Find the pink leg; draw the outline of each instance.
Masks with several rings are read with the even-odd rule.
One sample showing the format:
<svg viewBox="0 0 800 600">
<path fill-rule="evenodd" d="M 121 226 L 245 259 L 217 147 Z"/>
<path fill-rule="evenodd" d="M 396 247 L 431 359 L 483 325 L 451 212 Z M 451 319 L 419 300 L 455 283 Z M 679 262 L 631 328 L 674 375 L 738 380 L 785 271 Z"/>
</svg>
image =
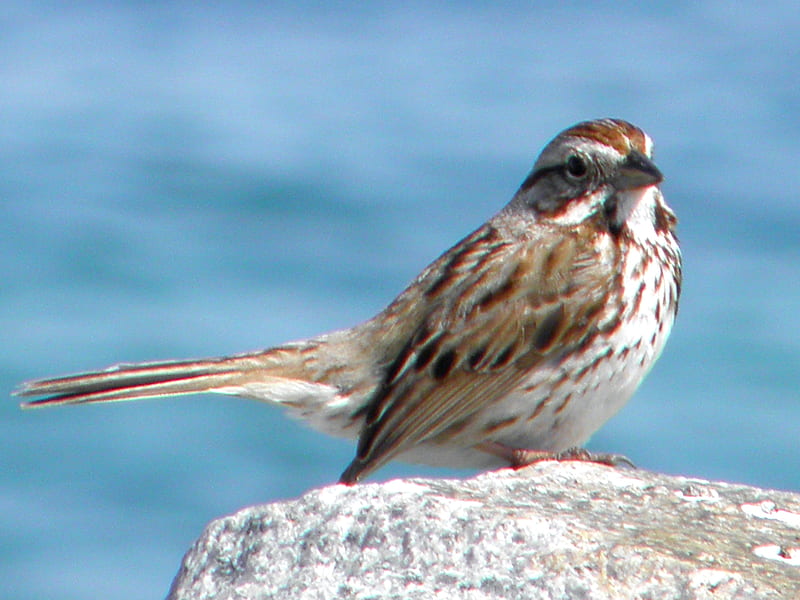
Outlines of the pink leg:
<svg viewBox="0 0 800 600">
<path fill-rule="evenodd" d="M 512 448 L 496 442 L 483 442 L 476 447 L 480 450 L 506 460 L 512 468 L 519 468 L 544 460 L 566 461 L 567 460 L 597 463 L 615 467 L 623 466 L 635 468 L 634 464 L 625 456 L 613 454 L 592 453 L 576 446 L 560 452 L 555 452 L 527 449 Z"/>
</svg>

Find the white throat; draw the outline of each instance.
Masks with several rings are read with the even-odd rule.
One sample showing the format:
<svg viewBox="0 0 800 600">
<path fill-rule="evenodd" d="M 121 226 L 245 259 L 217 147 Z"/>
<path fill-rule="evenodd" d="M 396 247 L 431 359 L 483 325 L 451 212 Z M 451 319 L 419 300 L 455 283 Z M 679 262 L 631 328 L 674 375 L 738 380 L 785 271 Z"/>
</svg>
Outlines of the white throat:
<svg viewBox="0 0 800 600">
<path fill-rule="evenodd" d="M 655 227 L 655 212 L 657 204 L 662 200 L 661 192 L 656 185 L 618 192 L 617 197 L 617 203 L 616 221 L 619 226 L 626 225 L 628 231 L 635 241 L 641 243 L 654 240 L 657 233 Z"/>
</svg>

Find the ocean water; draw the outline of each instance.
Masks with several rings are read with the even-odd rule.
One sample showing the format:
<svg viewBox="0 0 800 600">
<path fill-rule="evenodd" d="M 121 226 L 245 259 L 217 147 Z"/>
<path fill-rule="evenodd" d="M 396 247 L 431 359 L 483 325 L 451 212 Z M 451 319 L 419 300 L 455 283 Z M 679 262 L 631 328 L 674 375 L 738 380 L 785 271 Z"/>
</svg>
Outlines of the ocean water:
<svg viewBox="0 0 800 600">
<path fill-rule="evenodd" d="M 559 130 L 587 117 L 619 116 L 637 123 L 653 136 L 668 200 L 678 214 L 685 259 L 685 283 L 677 325 L 660 362 L 629 405 L 592 438 L 590 448 L 626 454 L 644 469 L 800 491 L 800 260 L 800 202 L 795 185 L 800 144 L 800 14 L 793 3 L 565 3 L 545 9 L 536 3 L 336 3 L 227 3 L 217 8 L 191 3 L 24 3 L 11 0 L 0 11 L 0 277 L 0 324 L 3 334 L 0 388 L 0 597 L 10 599 L 154 598 L 165 595 L 182 556 L 209 520 L 252 504 L 286 499 L 335 481 L 354 451 L 351 443 L 318 435 L 267 406 L 226 397 L 203 396 L 116 405 L 22 412 L 10 392 L 21 380 L 138 360 L 227 354 L 260 348 L 354 324 L 378 311 L 432 259 L 499 209 L 523 180 L 542 146 Z M 469 473 L 392 464 L 372 480 L 414 475 L 466 477 Z"/>
</svg>

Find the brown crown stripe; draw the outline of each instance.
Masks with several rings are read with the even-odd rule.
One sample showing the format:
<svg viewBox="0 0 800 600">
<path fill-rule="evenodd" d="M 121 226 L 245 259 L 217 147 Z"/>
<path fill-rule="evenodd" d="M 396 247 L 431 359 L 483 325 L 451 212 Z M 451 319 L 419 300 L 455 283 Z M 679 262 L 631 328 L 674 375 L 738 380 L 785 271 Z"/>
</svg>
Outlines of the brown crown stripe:
<svg viewBox="0 0 800 600">
<path fill-rule="evenodd" d="M 645 134 L 638 128 L 624 121 L 611 119 L 605 119 L 598 121 L 583 122 L 565 131 L 563 135 L 568 135 L 593 139 L 614 148 L 623 155 L 627 155 L 632 148 L 644 153 L 646 149 Z"/>
</svg>

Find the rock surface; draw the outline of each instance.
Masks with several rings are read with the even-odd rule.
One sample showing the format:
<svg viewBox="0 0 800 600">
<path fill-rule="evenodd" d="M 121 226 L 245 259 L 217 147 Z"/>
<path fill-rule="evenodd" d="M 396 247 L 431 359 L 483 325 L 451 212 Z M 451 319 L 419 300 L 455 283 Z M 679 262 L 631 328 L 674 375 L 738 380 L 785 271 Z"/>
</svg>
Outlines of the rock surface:
<svg viewBox="0 0 800 600">
<path fill-rule="evenodd" d="M 518 598 L 545 599 L 723 599 L 800 598 L 800 495 L 576 462 L 544 462 L 519 471 L 503 470 L 467 480 L 401 480 L 350 487 L 336 485 L 310 492 L 295 501 L 251 507 L 212 522 L 186 556 L 170 592 L 169 599 L 262 599 L 273 598 L 446 599 Z"/>
</svg>

